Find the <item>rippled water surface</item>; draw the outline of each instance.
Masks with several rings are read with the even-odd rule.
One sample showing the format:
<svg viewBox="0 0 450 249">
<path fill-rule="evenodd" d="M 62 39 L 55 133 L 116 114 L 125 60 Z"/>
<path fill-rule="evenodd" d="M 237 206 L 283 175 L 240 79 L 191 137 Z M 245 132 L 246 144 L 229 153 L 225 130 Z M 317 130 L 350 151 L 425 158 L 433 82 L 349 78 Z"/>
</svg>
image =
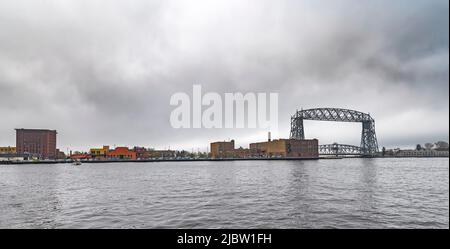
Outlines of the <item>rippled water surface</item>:
<svg viewBox="0 0 450 249">
<path fill-rule="evenodd" d="M 51 165 L 0 165 L 0 228 L 445 228 L 449 229 L 449 158 L 424 159 L 352 159 L 305 161 L 245 161 L 223 162 L 183 162 L 86 164 L 75 166 L 69 164 Z"/>
</svg>

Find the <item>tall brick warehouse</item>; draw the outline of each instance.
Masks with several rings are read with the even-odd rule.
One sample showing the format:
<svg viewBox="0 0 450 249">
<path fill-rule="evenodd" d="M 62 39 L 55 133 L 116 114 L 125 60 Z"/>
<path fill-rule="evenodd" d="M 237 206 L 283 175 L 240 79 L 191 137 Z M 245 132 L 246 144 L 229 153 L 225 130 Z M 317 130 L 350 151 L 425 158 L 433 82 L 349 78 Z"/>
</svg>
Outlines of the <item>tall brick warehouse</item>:
<svg viewBox="0 0 450 249">
<path fill-rule="evenodd" d="M 22 129 L 16 129 L 16 149 L 18 154 L 29 153 L 37 155 L 41 158 L 48 159 L 56 159 L 56 140 L 57 134 L 56 130 L 36 129 Z"/>
</svg>

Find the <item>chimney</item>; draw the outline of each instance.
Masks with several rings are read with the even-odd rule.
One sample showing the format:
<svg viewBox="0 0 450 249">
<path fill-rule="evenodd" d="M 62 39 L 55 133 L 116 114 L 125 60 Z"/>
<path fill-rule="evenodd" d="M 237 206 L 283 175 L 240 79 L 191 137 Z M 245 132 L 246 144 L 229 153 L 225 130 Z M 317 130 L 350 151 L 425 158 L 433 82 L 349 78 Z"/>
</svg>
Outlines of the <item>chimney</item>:
<svg viewBox="0 0 450 249">
<path fill-rule="evenodd" d="M 271 140 L 271 132 L 269 130 L 268 135 L 268 142 L 272 141 Z"/>
</svg>

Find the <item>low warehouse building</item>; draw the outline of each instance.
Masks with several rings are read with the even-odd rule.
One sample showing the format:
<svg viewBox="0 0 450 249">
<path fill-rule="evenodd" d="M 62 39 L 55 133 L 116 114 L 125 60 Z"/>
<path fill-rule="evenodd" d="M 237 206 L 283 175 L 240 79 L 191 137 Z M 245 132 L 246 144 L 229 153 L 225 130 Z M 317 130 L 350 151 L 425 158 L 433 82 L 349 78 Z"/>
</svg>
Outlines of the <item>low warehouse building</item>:
<svg viewBox="0 0 450 249">
<path fill-rule="evenodd" d="M 250 149 L 252 156 L 257 157 L 288 157 L 295 158 L 317 158 L 319 155 L 319 147 L 317 139 L 306 139 L 302 140 L 292 139 L 279 139 L 277 140 L 255 143 L 250 144 Z"/>
</svg>

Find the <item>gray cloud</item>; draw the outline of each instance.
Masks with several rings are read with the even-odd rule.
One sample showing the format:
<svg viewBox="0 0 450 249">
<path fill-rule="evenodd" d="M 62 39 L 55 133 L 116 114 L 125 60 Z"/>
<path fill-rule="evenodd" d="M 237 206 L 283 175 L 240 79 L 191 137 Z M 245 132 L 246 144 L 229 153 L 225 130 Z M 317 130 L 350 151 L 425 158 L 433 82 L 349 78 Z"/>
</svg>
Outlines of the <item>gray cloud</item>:
<svg viewBox="0 0 450 249">
<path fill-rule="evenodd" d="M 248 142 L 265 138 L 266 130 L 233 129 L 213 130 L 178 130 L 170 128 L 169 117 L 172 108 L 169 104 L 170 95 L 180 91 L 191 93 L 193 84 L 202 84 L 204 91 L 231 92 L 280 92 L 280 123 L 279 136 L 287 137 L 289 133 L 289 116 L 298 108 L 331 106 L 355 109 L 370 113 L 376 118 L 378 137 L 381 145 L 391 146 L 400 145 L 408 146 L 438 139 L 448 140 L 449 40 L 448 1 L 277 1 L 126 1 L 0 1 L 0 110 L 0 144 L 14 144 L 14 127 L 38 127 L 53 128 L 59 131 L 59 146 L 84 149 L 104 144 L 143 145 L 161 148 L 205 148 L 211 140 L 237 139 L 239 144 L 245 146 Z M 359 127 L 310 123 L 307 128 L 307 135 L 325 142 L 359 143 Z"/>
</svg>

